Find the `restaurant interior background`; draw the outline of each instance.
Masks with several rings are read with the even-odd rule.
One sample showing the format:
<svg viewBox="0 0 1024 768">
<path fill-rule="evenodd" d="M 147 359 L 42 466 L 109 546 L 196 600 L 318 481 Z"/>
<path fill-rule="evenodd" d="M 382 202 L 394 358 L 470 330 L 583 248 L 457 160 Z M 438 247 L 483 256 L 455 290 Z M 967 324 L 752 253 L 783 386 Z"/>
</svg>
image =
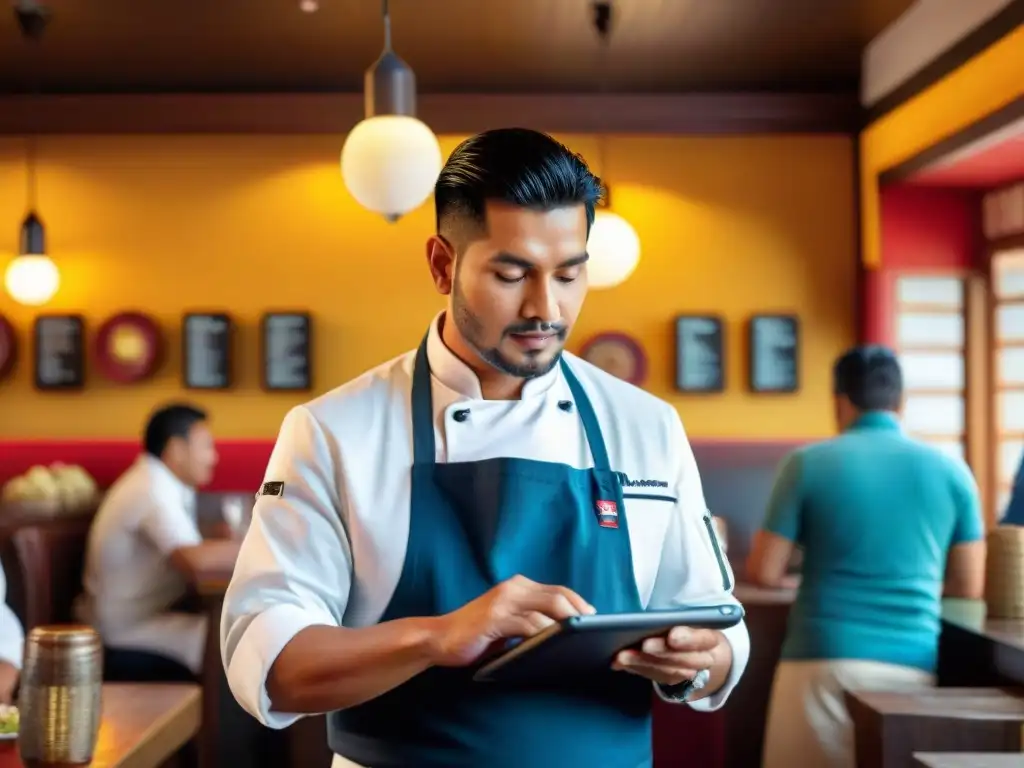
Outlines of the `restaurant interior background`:
<svg viewBox="0 0 1024 768">
<path fill-rule="evenodd" d="M 807 30 L 756 72 L 751 63 L 694 67 L 700 52 L 686 48 L 666 71 L 638 58 L 638 33 L 661 52 L 652 24 L 734 25 L 728 44 L 739 47 L 766 18 L 756 2 L 745 0 L 746 21 L 659 4 L 643 15 L 619 9 L 612 35 L 599 41 L 584 4 L 551 17 L 524 5 L 509 51 L 472 75 L 430 55 L 429 38 L 451 26 L 396 6 L 395 43 L 419 76 L 421 115 L 437 132 L 445 155 L 464 134 L 511 119 L 551 130 L 588 158 L 613 189 L 614 211 L 630 222 L 641 242 L 641 260 L 632 277 L 614 288 L 593 291 L 569 346 L 577 353 L 602 334 L 621 334 L 643 359 L 642 386 L 677 405 L 705 470 L 710 506 L 733 525 L 739 555 L 759 517 L 775 463 L 791 447 L 832 434 L 829 363 L 857 339 L 899 343 L 893 322 L 898 271 L 985 276 L 980 189 L 1009 186 L 1020 177 L 1019 87 L 1012 80 L 1020 32 L 1006 34 L 1017 4 L 997 1 L 941 16 L 925 3 L 853 3 L 824 30 Z M 0 479 L 57 459 L 81 464 L 108 485 L 136 451 L 138 428 L 155 402 L 183 396 L 211 409 L 225 458 L 213 487 L 230 491 L 254 487 L 286 409 L 412 346 L 441 301 L 431 290 L 423 263 L 423 241 L 432 224 L 429 203 L 390 223 L 359 206 L 337 172 L 346 114 L 358 121 L 359 98 L 331 97 L 294 92 L 341 81 L 353 91 L 380 38 L 378 9 L 367 3 L 324 4 L 274 16 L 284 33 L 313 36 L 297 60 L 244 69 L 239 58 L 260 44 L 256 32 L 243 29 L 232 44 L 237 58 L 211 55 L 208 25 L 195 25 L 197 58 L 173 70 L 143 56 L 137 73 L 88 56 L 111 27 L 72 6 L 40 40 L 6 48 L 7 96 L 0 125 L 0 210 L 11 211 L 12 225 L 0 231 L 0 254 L 16 252 L 20 211 L 33 193 L 60 276 L 60 289 L 44 307 L 26 307 L 0 295 L 20 351 L 0 385 Z M 976 411 L 935 431 L 935 416 L 969 388 L 966 377 L 934 381 L 935 354 L 903 357 L 933 396 L 911 400 L 907 424 L 980 467 L 992 518 L 1005 500 L 1007 480 Z M 269 393 L 260 387 L 260 316 L 269 310 L 311 314 L 311 392 Z M 160 362 L 149 377 L 128 385 L 104 378 L 95 364 L 98 329 L 106 318 L 129 311 L 142 311 L 160 325 Z M 32 326 L 39 313 L 82 315 L 85 331 L 84 387 L 70 391 L 39 391 L 32 376 Z M 230 388 L 220 391 L 182 389 L 181 318 L 185 312 L 227 312 L 233 321 Z M 721 392 L 681 392 L 677 384 L 677 318 L 681 315 L 716 315 L 722 322 Z M 797 319 L 793 392 L 752 392 L 750 320 L 766 313 Z M 862 115 L 834 94 L 806 96 L 842 82 L 847 55 L 823 53 L 838 34 L 874 36 L 904 12 L 863 56 L 876 103 L 874 118 L 858 138 Z M 666 92 L 671 88 L 725 86 L 740 77 L 774 79 L 778 96 L 729 103 Z M 554 26 L 564 45 L 543 74 L 521 56 L 539 18 Z M 986 177 L 928 171 L 993 144 L 1006 145 Z M 319 53 L 346 25 L 367 31 L 334 67 Z M 922 89 L 940 54 L 960 55 L 962 67 Z M 487 89 L 489 77 L 494 92 L 534 89 L 533 95 L 435 96 L 430 90 Z M 139 91 L 146 76 L 158 106 L 143 94 L 95 95 L 71 104 L 69 91 Z M 935 143 L 970 128 L 960 145 L 914 160 Z M 581 92 L 576 104 L 552 104 L 557 90 Z M 796 56 L 820 52 L 818 72 L 808 72 Z M 276 95 L 248 95 L 262 77 L 275 86 Z M 67 35 L 70 24 L 90 25 L 81 40 Z M 963 61 L 967 43 L 980 54 Z M 166 91 L 207 92 L 185 98 Z"/>
<path fill-rule="evenodd" d="M 1024 292 L 1012 288 L 1024 244 L 1024 3 L 1002 0 L 953 5 L 930 2 L 836 2 L 830 17 L 811 3 L 791 3 L 808 25 L 802 32 L 759 0 L 723 0 L 714 12 L 692 3 L 626 3 L 604 54 L 590 26 L 587 3 L 519 2 L 512 21 L 480 16 L 484 3 L 451 0 L 445 14 L 416 11 L 410 1 L 393 3 L 395 47 L 418 75 L 420 116 L 438 134 L 443 155 L 474 130 L 516 123 L 551 131 L 587 158 L 611 185 L 613 210 L 631 223 L 642 245 L 639 266 L 621 286 L 592 292 L 569 345 L 578 353 L 599 334 L 613 334 L 646 360 L 642 387 L 677 406 L 694 445 L 712 511 L 726 519 L 732 562 L 740 566 L 780 457 L 797 445 L 834 434 L 829 370 L 836 355 L 858 340 L 891 343 L 901 352 L 909 384 L 907 428 L 968 459 L 984 490 L 989 518 L 995 521 L 1024 446 L 1024 405 L 1015 408 L 1015 388 L 1024 392 L 1024 366 L 1012 368 L 1014 344 L 1024 344 L 1024 325 L 998 321 Z M 0 314 L 12 326 L 17 352 L 0 381 L 0 482 L 54 460 L 83 465 L 104 487 L 133 459 L 144 418 L 157 402 L 184 398 L 210 409 L 222 457 L 212 490 L 249 493 L 257 487 L 280 420 L 290 407 L 414 346 L 442 302 L 428 280 L 422 244 L 434 225 L 430 200 L 393 223 L 361 207 L 346 189 L 337 165 L 346 130 L 362 117 L 361 74 L 380 49 L 379 15 L 375 3 L 308 3 L 237 25 L 238 39 L 218 52 L 211 42 L 244 13 L 236 2 L 195 20 L 194 57 L 159 59 L 186 41 L 158 37 L 148 59 L 124 41 L 143 32 L 143 13 L 126 36 L 110 31 L 126 4 L 111 0 L 106 23 L 69 0 L 42 41 L 26 46 L 6 18 L 0 26 L 0 218 L 0 269 L 17 252 L 31 148 L 35 199 L 61 286 L 44 306 L 23 306 L 0 290 Z M 312 391 L 268 393 L 261 384 L 260 320 L 265 311 L 310 314 Z M 152 375 L 131 385 L 111 381 L 100 372 L 97 331 L 107 318 L 129 310 L 147 314 L 160 326 L 162 355 Z M 41 314 L 80 314 L 85 326 L 85 385 L 72 391 L 44 391 L 35 386 L 33 324 Z M 215 392 L 183 388 L 182 321 L 185 312 L 228 313 L 233 321 L 230 388 Z M 677 317 L 709 314 L 722 320 L 722 392 L 685 393 L 677 387 Z M 774 313 L 798 319 L 794 391 L 752 392 L 750 321 Z M 252 63 L 268 24 L 306 46 L 270 63 Z M 509 50 L 463 63 L 510 26 Z M 698 40 L 716 30 L 729 38 L 702 48 Z M 687 29 L 684 44 L 657 30 Z M 548 49 L 529 48 L 545 26 Z M 481 40 L 466 42 L 467 15 Z M 172 24 L 166 7 L 148 21 Z M 106 64 L 93 54 L 109 45 Z"/>
</svg>

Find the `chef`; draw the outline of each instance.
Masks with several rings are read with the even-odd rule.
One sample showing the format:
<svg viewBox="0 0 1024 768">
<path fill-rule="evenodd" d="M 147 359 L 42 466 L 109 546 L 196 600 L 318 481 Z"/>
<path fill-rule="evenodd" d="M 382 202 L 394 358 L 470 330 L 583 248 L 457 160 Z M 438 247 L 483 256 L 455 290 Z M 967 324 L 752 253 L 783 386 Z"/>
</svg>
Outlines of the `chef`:
<svg viewBox="0 0 1024 768">
<path fill-rule="evenodd" d="M 435 185 L 436 232 L 426 243 L 430 277 L 448 303 L 415 349 L 290 412 L 284 420 L 226 598 L 220 635 L 230 688 L 243 706 L 270 728 L 284 728 L 306 713 L 328 712 L 328 738 L 337 767 L 563 766 L 575 761 L 610 768 L 651 765 L 651 685 L 659 697 L 707 711 L 721 707 L 746 667 L 750 641 L 742 624 L 724 632 L 680 627 L 619 656 L 584 682 L 513 686 L 472 682 L 473 663 L 504 639 L 531 635 L 556 621 L 576 614 L 630 612 L 693 603 L 732 602 L 733 576 L 715 535 L 692 451 L 675 408 L 563 351 L 587 291 L 587 238 L 602 187 L 581 158 L 543 133 L 507 128 L 473 136 L 454 150 Z"/>
</svg>

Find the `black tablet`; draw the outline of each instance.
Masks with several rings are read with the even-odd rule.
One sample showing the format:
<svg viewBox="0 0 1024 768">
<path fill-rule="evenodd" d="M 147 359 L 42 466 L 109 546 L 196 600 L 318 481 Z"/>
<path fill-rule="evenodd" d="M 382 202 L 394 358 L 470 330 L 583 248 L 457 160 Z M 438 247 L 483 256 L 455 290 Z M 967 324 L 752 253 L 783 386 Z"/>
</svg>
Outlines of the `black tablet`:
<svg viewBox="0 0 1024 768">
<path fill-rule="evenodd" d="M 556 624 L 529 638 L 512 642 L 514 646 L 484 664 L 474 673 L 474 680 L 486 682 L 521 682 L 584 674 L 610 666 L 619 651 L 639 645 L 645 639 L 666 634 L 672 627 L 685 626 L 696 628 L 725 629 L 740 623 L 745 613 L 739 604 L 724 604 L 635 613 L 605 614 L 572 617 Z"/>
</svg>

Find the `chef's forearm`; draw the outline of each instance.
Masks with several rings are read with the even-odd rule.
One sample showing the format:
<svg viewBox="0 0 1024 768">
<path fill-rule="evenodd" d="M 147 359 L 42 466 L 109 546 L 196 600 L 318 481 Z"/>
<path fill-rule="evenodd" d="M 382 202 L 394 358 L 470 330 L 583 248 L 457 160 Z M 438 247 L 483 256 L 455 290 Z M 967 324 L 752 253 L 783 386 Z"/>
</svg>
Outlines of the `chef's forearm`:
<svg viewBox="0 0 1024 768">
<path fill-rule="evenodd" d="M 412 618 L 392 621 L 360 629 L 314 626 L 303 629 L 283 649 L 270 669 L 266 685 L 272 711 L 294 713 L 317 713 L 349 708 L 375 698 L 405 682 L 433 665 L 434 631 L 431 619 Z"/>
</svg>

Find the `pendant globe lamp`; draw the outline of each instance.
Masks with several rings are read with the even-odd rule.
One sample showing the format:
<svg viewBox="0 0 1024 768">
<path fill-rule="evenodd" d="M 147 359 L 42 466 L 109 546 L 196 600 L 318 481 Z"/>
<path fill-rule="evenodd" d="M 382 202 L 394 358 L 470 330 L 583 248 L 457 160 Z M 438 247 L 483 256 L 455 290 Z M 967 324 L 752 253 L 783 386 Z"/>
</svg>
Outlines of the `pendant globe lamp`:
<svg viewBox="0 0 1024 768">
<path fill-rule="evenodd" d="M 639 263 L 641 250 L 640 239 L 632 225 L 624 218 L 610 209 L 609 204 L 610 192 L 606 186 L 603 205 L 597 209 L 588 240 L 588 253 L 590 257 L 587 264 L 588 286 L 594 289 L 606 289 L 615 287 L 626 281 L 633 273 Z"/>
<path fill-rule="evenodd" d="M 60 282 L 59 270 L 46 253 L 46 240 L 44 224 L 35 209 L 35 197 L 36 187 L 34 146 L 30 143 L 27 159 L 27 186 L 28 212 L 21 226 L 18 255 L 10 262 L 5 272 L 4 280 L 5 288 L 14 301 L 27 306 L 41 306 L 50 301 L 57 292 Z"/>
<path fill-rule="evenodd" d="M 392 50 L 390 18 L 387 0 L 383 0 L 384 51 L 364 76 L 365 119 L 356 125 L 348 135 L 341 151 L 341 170 L 345 186 L 359 204 L 393 222 L 422 204 L 431 195 L 442 165 L 442 155 L 436 136 L 426 124 L 416 118 L 416 85 L 414 71 Z"/>
</svg>

